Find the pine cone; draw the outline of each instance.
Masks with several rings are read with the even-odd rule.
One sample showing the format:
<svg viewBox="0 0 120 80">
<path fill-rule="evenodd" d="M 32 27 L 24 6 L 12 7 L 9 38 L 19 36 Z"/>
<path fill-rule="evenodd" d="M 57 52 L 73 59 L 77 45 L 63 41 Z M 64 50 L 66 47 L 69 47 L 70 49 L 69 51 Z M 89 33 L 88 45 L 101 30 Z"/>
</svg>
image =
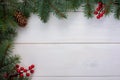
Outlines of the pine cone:
<svg viewBox="0 0 120 80">
<path fill-rule="evenodd" d="M 23 14 L 22 12 L 18 11 L 16 11 L 14 15 L 15 18 L 19 26 L 24 27 L 27 25 L 27 19 Z"/>
</svg>

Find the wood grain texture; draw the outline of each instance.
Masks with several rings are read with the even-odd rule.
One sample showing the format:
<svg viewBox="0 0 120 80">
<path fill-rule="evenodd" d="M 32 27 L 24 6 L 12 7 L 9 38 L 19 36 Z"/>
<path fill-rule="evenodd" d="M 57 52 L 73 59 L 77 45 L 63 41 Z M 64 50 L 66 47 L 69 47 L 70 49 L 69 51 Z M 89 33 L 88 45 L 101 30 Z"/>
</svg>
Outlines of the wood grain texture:
<svg viewBox="0 0 120 80">
<path fill-rule="evenodd" d="M 30 20 L 29 18 L 28 26 L 27 24 L 26 28 L 20 28 L 18 31 L 18 37 L 16 39 L 15 43 L 80 43 L 92 43 L 110 43 L 108 42 L 115 43 L 120 43 L 120 24 L 119 20 L 115 20 L 113 16 L 114 15 L 109 16 L 105 18 L 104 17 L 99 20 L 95 19 L 96 18 L 90 19 L 85 18 L 81 12 L 69 12 L 68 19 L 59 20 L 59 19 L 52 15 L 51 16 L 49 21 L 47 22 L 49 23 L 42 23 L 39 19 L 39 17 L 35 15 L 31 15 Z"/>
<path fill-rule="evenodd" d="M 22 63 L 26 65 L 26 66 L 34 63 L 36 66 L 36 71 L 34 76 L 62 76 L 69 76 L 67 77 L 76 76 L 114 76 L 120 76 L 120 61 L 119 63 L 120 57 L 120 45 L 114 44 L 76 44 L 40 44 L 42 45 L 36 44 L 16 44 L 15 47 L 14 52 L 22 57 Z"/>
</svg>

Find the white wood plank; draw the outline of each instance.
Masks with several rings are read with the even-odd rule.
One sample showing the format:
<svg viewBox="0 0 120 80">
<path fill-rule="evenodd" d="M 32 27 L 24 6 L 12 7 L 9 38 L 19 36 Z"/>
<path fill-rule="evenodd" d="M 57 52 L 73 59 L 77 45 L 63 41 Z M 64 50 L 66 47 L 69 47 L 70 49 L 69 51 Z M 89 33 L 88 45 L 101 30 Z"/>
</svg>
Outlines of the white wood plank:
<svg viewBox="0 0 120 80">
<path fill-rule="evenodd" d="M 22 63 L 27 66 L 31 64 L 35 64 L 36 66 L 36 72 L 34 76 L 113 76 L 120 75 L 120 44 L 116 45 L 118 44 L 16 44 L 15 47 L 14 52 L 15 54 L 19 54 L 22 58 Z"/>
<path fill-rule="evenodd" d="M 81 12 L 70 12 L 67 20 L 60 20 L 54 16 L 52 14 L 50 18 L 50 19 L 47 24 L 42 23 L 36 15 L 32 15 L 26 28 L 20 28 L 18 31 L 18 37 L 16 39 L 16 43 L 53 43 L 72 42 L 120 42 L 120 22 L 119 20 L 115 20 L 113 16 L 109 16 L 105 18 L 104 17 L 99 20 L 95 19 L 96 18 L 91 19 L 87 19 Z"/>
<path fill-rule="evenodd" d="M 33 77 L 33 79 L 31 80 L 120 80 L 120 77 L 106 77 L 108 78 L 104 77 L 91 77 L 93 78 L 89 77 L 83 77 L 85 78 L 81 77 L 83 78 L 79 77 L 58 77 L 60 78 L 56 77 Z"/>
</svg>

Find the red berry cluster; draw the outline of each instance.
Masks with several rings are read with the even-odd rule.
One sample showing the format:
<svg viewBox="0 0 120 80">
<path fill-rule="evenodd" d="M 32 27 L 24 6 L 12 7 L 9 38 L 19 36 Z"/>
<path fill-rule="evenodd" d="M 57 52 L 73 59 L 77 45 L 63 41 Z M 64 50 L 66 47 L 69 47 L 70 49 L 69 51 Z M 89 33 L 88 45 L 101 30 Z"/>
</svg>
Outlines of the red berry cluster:
<svg viewBox="0 0 120 80">
<path fill-rule="evenodd" d="M 16 68 L 16 70 L 19 76 L 20 77 L 24 77 L 25 76 L 29 77 L 30 75 L 34 73 L 34 69 L 35 65 L 33 65 L 33 64 L 28 67 L 28 69 L 27 69 L 23 67 L 20 67 L 17 63 Z"/>
<path fill-rule="evenodd" d="M 17 76 L 22 77 L 28 77 L 32 74 L 34 73 L 34 69 L 35 65 L 33 65 L 33 64 L 28 67 L 27 69 L 23 67 L 19 67 L 21 66 L 17 64 L 15 67 L 16 71 L 15 73 L 6 73 L 3 75 L 5 79 L 6 78 L 10 78 L 19 77 Z"/>
<path fill-rule="evenodd" d="M 97 19 L 99 19 L 104 16 L 105 12 L 105 4 L 101 3 L 103 2 L 98 2 L 98 5 L 95 11 L 94 10 L 94 14 L 95 14 Z"/>
</svg>

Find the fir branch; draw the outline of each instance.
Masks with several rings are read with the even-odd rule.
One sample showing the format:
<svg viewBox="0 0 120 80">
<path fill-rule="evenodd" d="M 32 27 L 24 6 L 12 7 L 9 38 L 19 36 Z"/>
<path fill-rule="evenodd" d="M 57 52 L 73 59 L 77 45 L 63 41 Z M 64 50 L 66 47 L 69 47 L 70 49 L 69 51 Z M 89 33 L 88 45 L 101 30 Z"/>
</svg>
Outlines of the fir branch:
<svg viewBox="0 0 120 80">
<path fill-rule="evenodd" d="M 38 12 L 40 17 L 43 22 L 47 22 L 50 16 L 50 8 L 51 10 L 49 3 L 48 5 L 49 0 L 42 0 L 41 2 L 41 6 L 40 4 L 39 6 L 40 2 L 38 2 L 39 4 L 38 3 L 39 7 Z"/>
<path fill-rule="evenodd" d="M 115 10 L 115 11 L 114 15 L 116 19 L 120 19 L 120 7 L 117 7 Z"/>
<path fill-rule="evenodd" d="M 90 0 L 85 0 L 85 4 L 86 3 L 84 7 L 84 13 L 87 18 L 92 18 L 93 16 L 93 9 L 95 8 L 92 8 L 93 4 L 92 6 Z"/>
<path fill-rule="evenodd" d="M 120 19 L 120 1 L 118 0 L 115 1 L 117 2 L 114 2 L 114 15 L 116 19 Z"/>
<path fill-rule="evenodd" d="M 0 69 L 1 69 L 4 63 L 4 61 L 7 54 L 8 56 L 8 53 L 7 52 L 10 47 L 11 44 L 9 42 L 9 45 L 8 43 L 4 53 L 2 54 L 4 54 L 1 61 L 2 61 L 0 64 Z"/>
<path fill-rule="evenodd" d="M 15 64 L 20 62 L 19 59 L 20 59 L 19 56 L 15 55 L 16 56 L 8 56 L 10 57 L 4 60 L 8 63 L 4 63 L 4 65 L 2 67 L 1 65 L 0 72 L 4 69 L 10 66 L 11 65 L 15 65 Z"/>
<path fill-rule="evenodd" d="M 109 1 L 105 3 L 105 14 L 107 15 L 111 12 L 112 4 L 115 2 L 113 0 L 109 0 Z"/>
<path fill-rule="evenodd" d="M 7 15 L 6 8 L 6 4 L 2 4 L 3 10 L 3 16 L 5 20 Z M 6 0 L 1 0 L 2 3 L 5 3 Z"/>
<path fill-rule="evenodd" d="M 66 8 L 72 10 L 76 10 L 80 7 L 83 2 L 83 0 L 66 0 L 67 4 L 66 3 Z"/>
<path fill-rule="evenodd" d="M 64 18 L 66 18 L 66 16 L 61 12 L 50 2 L 49 1 L 49 6 L 50 4 L 51 8 L 54 8 L 52 9 L 56 11 L 55 12 L 59 15 Z"/>
</svg>

